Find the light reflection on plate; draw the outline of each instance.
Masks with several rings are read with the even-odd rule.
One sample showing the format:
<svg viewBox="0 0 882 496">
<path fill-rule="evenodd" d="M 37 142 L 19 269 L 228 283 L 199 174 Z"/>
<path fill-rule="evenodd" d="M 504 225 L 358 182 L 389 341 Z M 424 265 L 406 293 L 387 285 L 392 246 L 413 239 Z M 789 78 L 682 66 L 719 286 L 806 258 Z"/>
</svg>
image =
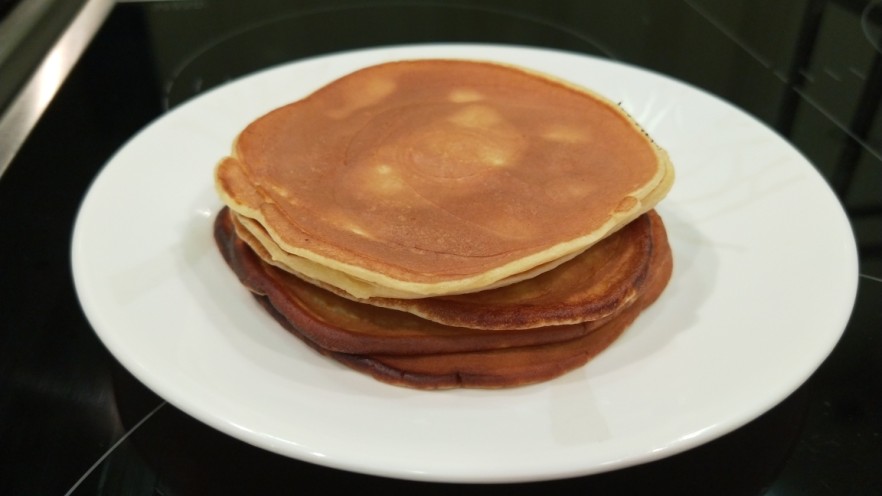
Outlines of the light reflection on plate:
<svg viewBox="0 0 882 496">
<path fill-rule="evenodd" d="M 341 469 L 415 480 L 470 482 L 506 482 L 548 479 L 602 472 L 668 456 L 706 442 L 743 425 L 777 404 L 809 377 L 838 341 L 853 305 L 857 283 L 857 254 L 846 216 L 823 180 L 805 159 L 777 135 L 741 111 L 694 88 L 650 72 L 609 61 L 549 50 L 485 45 L 424 45 L 363 50 L 311 59 L 270 69 L 217 88 L 173 110 L 142 131 L 120 150 L 95 181 L 79 213 L 73 240 L 72 259 L 77 291 L 86 314 L 107 348 L 141 381 L 184 412 L 232 436 L 280 454 Z M 253 119 L 359 67 L 394 59 L 428 57 L 480 58 L 524 65 L 587 86 L 624 105 L 671 155 L 678 177 L 671 194 L 657 207 L 667 224 L 675 259 L 675 271 L 666 293 L 610 348 L 585 367 L 548 383 L 502 391 L 463 390 L 423 392 L 384 385 L 317 355 L 278 326 L 241 287 L 212 244 L 211 221 L 221 206 L 213 191 L 212 170 L 242 128 Z"/>
</svg>

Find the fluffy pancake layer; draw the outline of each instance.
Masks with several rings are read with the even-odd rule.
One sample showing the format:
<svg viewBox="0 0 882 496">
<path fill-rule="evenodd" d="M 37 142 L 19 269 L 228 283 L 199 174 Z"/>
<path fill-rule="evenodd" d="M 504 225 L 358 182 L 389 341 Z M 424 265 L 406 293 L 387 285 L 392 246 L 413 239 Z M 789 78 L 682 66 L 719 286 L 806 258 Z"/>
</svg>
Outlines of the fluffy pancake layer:
<svg viewBox="0 0 882 496">
<path fill-rule="evenodd" d="M 276 110 L 256 120 L 239 135 L 233 151 L 216 169 L 216 184 L 223 201 L 271 241 L 264 243 L 276 264 L 359 298 L 379 297 L 401 299 L 473 292 L 533 277 L 573 257 L 653 207 L 668 192 L 674 175 L 668 158 L 617 105 L 589 91 L 535 73 L 492 63 L 444 60 L 395 62 L 366 68 L 331 83 L 306 98 Z M 311 268 L 293 266 L 291 260 Z"/>
<path fill-rule="evenodd" d="M 499 388 L 525 385 L 553 378 L 582 365 L 613 342 L 662 291 L 670 278 L 672 263 L 670 249 L 661 219 L 653 211 L 643 217 L 649 229 L 650 248 L 644 281 L 635 298 L 604 317 L 588 323 L 515 331 L 484 331 L 446 326 L 422 319 L 411 314 L 351 301 L 307 283 L 264 262 L 237 236 L 230 216 L 224 210 L 215 222 L 215 238 L 225 258 L 241 280 L 282 325 L 318 351 L 348 366 L 388 383 L 424 389 L 439 389 L 457 387 Z"/>
</svg>

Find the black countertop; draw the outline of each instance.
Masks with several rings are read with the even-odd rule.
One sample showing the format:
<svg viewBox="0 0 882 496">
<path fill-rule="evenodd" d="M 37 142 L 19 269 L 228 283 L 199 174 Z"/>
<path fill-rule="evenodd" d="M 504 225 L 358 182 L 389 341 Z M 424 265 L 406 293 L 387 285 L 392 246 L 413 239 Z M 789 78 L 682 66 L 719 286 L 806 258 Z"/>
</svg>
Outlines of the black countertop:
<svg viewBox="0 0 882 496">
<path fill-rule="evenodd" d="M 337 2 L 331 7 L 317 1 L 224 2 L 220 1 L 135 2 L 117 4 L 2 176 L 0 186 L 0 494 L 272 494 L 312 489 L 526 494 L 552 491 L 600 494 L 702 494 L 882 495 L 882 154 L 882 118 L 879 114 L 882 79 L 882 3 L 875 1 L 664 1 L 586 2 L 494 1 L 448 2 L 416 1 Z M 281 457 L 230 438 L 187 416 L 141 385 L 104 348 L 81 312 L 70 275 L 70 240 L 77 209 L 92 179 L 115 151 L 144 125 L 195 95 L 231 79 L 265 67 L 313 55 L 370 46 L 433 41 L 475 41 L 550 47 L 624 61 L 683 80 L 729 101 L 767 123 L 804 154 L 828 181 L 847 211 L 859 245 L 860 275 L 856 307 L 840 343 L 815 374 L 786 400 L 746 426 L 698 448 L 659 461 L 609 473 L 566 480 L 508 485 L 451 485 L 410 482 L 349 473 Z"/>
</svg>

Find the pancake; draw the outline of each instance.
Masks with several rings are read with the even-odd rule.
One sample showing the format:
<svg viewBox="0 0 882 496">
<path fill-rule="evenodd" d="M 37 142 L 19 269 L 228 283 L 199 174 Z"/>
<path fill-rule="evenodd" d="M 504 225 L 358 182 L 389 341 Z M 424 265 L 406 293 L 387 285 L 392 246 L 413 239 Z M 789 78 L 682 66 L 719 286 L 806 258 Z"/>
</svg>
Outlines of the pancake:
<svg viewBox="0 0 882 496">
<path fill-rule="evenodd" d="M 619 308 L 604 313 L 591 321 L 523 330 L 517 329 L 489 330 L 450 326 L 424 319 L 412 314 L 353 301 L 311 284 L 296 276 L 264 262 L 236 233 L 229 211 L 224 210 L 216 217 L 214 233 L 217 244 L 225 260 L 245 287 L 255 294 L 264 297 L 285 322 L 297 328 L 299 335 L 322 349 L 349 354 L 429 354 L 474 351 L 533 345 L 568 340 L 587 334 L 611 319 Z M 631 305 L 633 298 L 622 302 L 621 308 Z M 635 285 L 631 292 L 642 289 L 642 285 Z"/>
<path fill-rule="evenodd" d="M 654 211 L 650 211 L 573 259 L 554 269 L 515 284 L 470 294 L 413 299 L 398 299 L 377 297 L 366 299 L 354 299 L 349 293 L 311 278 L 309 272 L 291 271 L 300 278 L 347 298 L 377 306 L 405 311 L 429 320 L 447 325 L 477 329 L 520 329 L 596 321 L 615 312 L 623 305 L 630 304 L 640 290 L 647 272 L 652 245 L 650 224 L 661 221 Z M 264 261 L 274 265 L 274 256 L 258 238 L 267 236 L 258 226 L 244 227 L 235 215 L 231 219 L 237 234 Z M 267 270 L 267 275 L 278 280 L 278 284 L 290 284 L 282 274 Z"/>
<path fill-rule="evenodd" d="M 319 352 L 357 371 L 370 375 L 380 381 L 394 385 L 423 389 L 480 388 L 503 388 L 523 386 L 553 379 L 582 366 L 613 343 L 634 321 L 639 315 L 660 296 L 670 279 L 673 259 L 662 222 L 653 222 L 653 249 L 647 286 L 635 302 L 592 331 L 574 339 L 530 346 L 521 346 L 472 352 L 411 354 L 351 354 L 328 350 L 313 342 L 279 312 L 266 297 L 258 296 L 259 300 L 284 327 Z M 344 318 L 340 325 L 347 325 Z M 332 321 L 336 314 L 330 313 Z M 372 307 L 361 305 L 367 309 Z"/>
<path fill-rule="evenodd" d="M 238 137 L 231 154 L 216 167 L 216 185 L 222 200 L 240 216 L 257 222 L 280 250 L 313 263 L 313 278 L 358 297 L 418 298 L 479 291 L 529 278 L 576 255 L 649 210 L 668 192 L 674 177 L 668 156 L 615 104 L 590 91 L 523 69 L 484 62 L 444 60 L 418 60 L 383 64 L 366 68 L 336 80 L 301 100 L 272 111 L 250 124 Z"/>
<path fill-rule="evenodd" d="M 303 257 L 288 252 L 282 249 L 260 223 L 253 219 L 237 214 L 233 217 L 236 228 L 240 235 L 244 239 L 269 263 L 337 293 L 357 300 L 410 299 L 424 299 L 426 296 L 399 289 L 383 287 L 371 282 L 331 268 Z M 564 263 L 578 255 L 578 252 L 569 255 L 517 274 L 505 278 L 480 289 L 480 291 L 502 287 L 535 277 Z M 452 292 L 447 294 L 461 294 L 474 292 L 479 290 L 471 289 L 462 292 Z"/>
</svg>

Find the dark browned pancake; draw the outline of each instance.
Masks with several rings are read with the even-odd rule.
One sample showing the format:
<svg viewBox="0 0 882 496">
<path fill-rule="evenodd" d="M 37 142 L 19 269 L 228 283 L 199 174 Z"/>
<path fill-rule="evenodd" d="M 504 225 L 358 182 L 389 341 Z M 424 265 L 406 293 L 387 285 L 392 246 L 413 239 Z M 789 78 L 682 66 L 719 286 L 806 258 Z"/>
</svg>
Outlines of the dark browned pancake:
<svg viewBox="0 0 882 496">
<path fill-rule="evenodd" d="M 612 315 L 589 324 L 550 327 L 519 331 L 484 331 L 440 325 L 403 312 L 385 309 L 348 300 L 301 281 L 295 277 L 263 262 L 234 233 L 228 212 L 222 211 L 215 224 L 215 236 L 225 258 L 244 284 L 255 293 L 281 324 L 320 352 L 382 381 L 399 385 L 428 389 L 460 387 L 508 387 L 529 384 L 553 378 L 582 365 L 610 344 L 662 291 L 670 277 L 671 256 L 662 220 L 653 212 L 649 213 L 652 247 L 646 282 L 636 301 Z M 353 349 L 374 351 L 343 352 Z M 267 277 L 268 273 L 276 275 L 280 278 Z"/>
<path fill-rule="evenodd" d="M 406 355 L 361 355 L 336 352 L 324 349 L 311 341 L 281 315 L 265 297 L 259 297 L 260 301 L 283 326 L 318 351 L 353 369 L 370 375 L 376 379 L 389 384 L 424 389 L 477 388 L 502 388 L 529 385 L 555 378 L 582 366 L 613 343 L 634 321 L 639 315 L 660 296 L 669 281 L 672 270 L 672 257 L 665 229 L 656 215 L 653 227 L 654 247 L 647 284 L 637 301 L 593 331 L 575 339 L 539 345 L 470 352 Z"/>
<path fill-rule="evenodd" d="M 224 208 L 215 221 L 215 238 L 225 259 L 244 285 L 255 294 L 266 296 L 285 320 L 294 323 L 302 336 L 324 349 L 353 354 L 415 354 L 459 352 L 538 344 L 571 339 L 588 333 L 603 323 L 608 315 L 591 322 L 523 330 L 482 330 L 450 326 L 430 321 L 405 312 L 368 305 L 347 299 L 308 283 L 289 273 L 266 263 L 257 256 L 245 242 L 235 235 L 228 210 Z"/>
</svg>

